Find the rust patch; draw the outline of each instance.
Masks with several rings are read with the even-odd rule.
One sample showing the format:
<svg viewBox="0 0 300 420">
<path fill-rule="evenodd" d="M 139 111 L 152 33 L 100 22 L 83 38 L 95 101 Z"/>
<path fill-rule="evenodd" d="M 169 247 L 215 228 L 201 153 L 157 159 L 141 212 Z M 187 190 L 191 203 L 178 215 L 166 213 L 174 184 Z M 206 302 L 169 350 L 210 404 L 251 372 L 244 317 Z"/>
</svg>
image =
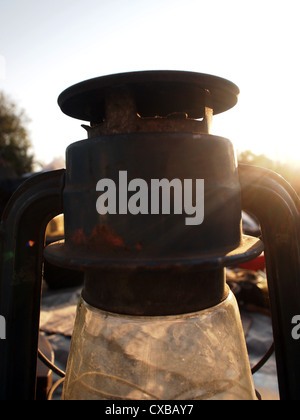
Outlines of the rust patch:
<svg viewBox="0 0 300 420">
<path fill-rule="evenodd" d="M 142 244 L 143 243 L 139 242 L 137 243 L 135 248 L 138 250 L 142 250 L 143 246 L 142 248 Z"/>
<path fill-rule="evenodd" d="M 73 233 L 71 237 L 71 241 L 74 243 L 79 244 L 83 244 L 87 242 L 87 239 L 83 231 L 83 229 L 79 229 Z"/>
<path fill-rule="evenodd" d="M 123 239 L 116 234 L 113 230 L 106 225 L 98 225 L 100 226 L 96 226 L 91 236 L 90 241 L 92 243 L 97 247 L 99 246 L 97 245 L 103 246 L 103 245 L 111 247 L 120 247 L 125 248 L 125 244 Z"/>
<path fill-rule="evenodd" d="M 112 254 L 121 253 L 127 253 L 135 251 L 142 251 L 143 247 L 141 242 L 139 242 L 135 245 L 131 247 L 126 244 L 123 238 L 117 235 L 117 233 L 107 225 L 100 225 L 95 227 L 90 237 L 88 237 L 84 234 L 83 229 L 79 229 L 74 232 L 70 237 L 70 241 L 77 245 L 84 246 L 84 250 L 97 251 L 107 254 L 114 253 Z"/>
<path fill-rule="evenodd" d="M 82 245 L 87 249 L 93 251 L 100 251 L 103 253 L 111 253 L 139 251 L 143 249 L 141 242 L 138 242 L 135 246 L 131 247 L 127 246 L 124 241 L 122 237 L 118 236 L 116 232 L 107 225 L 97 225 L 94 229 L 90 237 L 88 237 L 84 234 L 83 229 L 79 229 L 72 234 L 70 238 L 73 243 L 77 245 Z"/>
</svg>

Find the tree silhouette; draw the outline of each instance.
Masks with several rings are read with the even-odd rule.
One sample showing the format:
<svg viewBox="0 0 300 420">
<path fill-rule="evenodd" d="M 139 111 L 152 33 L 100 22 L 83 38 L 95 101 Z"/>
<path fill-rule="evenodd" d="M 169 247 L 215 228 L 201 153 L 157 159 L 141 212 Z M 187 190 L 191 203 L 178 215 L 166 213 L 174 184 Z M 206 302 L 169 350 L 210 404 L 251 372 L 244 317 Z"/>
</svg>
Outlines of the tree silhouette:
<svg viewBox="0 0 300 420">
<path fill-rule="evenodd" d="M 2 163 L 8 165 L 14 169 L 15 173 L 19 176 L 32 171 L 33 160 L 33 156 L 30 152 L 31 144 L 26 126 L 28 120 L 23 110 L 19 110 L 15 104 L 10 100 L 7 97 L 3 92 L 0 92 L 0 159 Z"/>
</svg>

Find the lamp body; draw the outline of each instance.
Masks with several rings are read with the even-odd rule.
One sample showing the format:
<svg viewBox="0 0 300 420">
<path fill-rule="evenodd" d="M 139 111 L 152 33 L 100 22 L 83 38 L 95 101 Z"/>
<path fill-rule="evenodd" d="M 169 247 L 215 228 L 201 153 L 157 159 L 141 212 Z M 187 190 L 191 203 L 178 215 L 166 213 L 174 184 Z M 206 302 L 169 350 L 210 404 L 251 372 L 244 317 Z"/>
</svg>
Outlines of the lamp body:
<svg viewBox="0 0 300 420">
<path fill-rule="evenodd" d="M 241 228 L 241 196 L 236 159 L 232 144 L 228 139 L 210 134 L 211 116 L 235 105 L 238 92 L 237 86 L 214 77 L 176 72 L 147 72 L 100 78 L 77 85 L 64 92 L 58 101 L 66 114 L 92 122 L 87 128 L 88 139 L 71 144 L 66 151 L 66 182 L 63 195 L 65 223 L 65 241 L 49 245 L 44 252 L 45 258 L 54 264 L 84 271 L 84 286 L 75 324 L 63 396 L 65 400 L 92 399 L 255 399 L 255 395 L 240 317 L 236 303 L 225 282 L 225 266 L 251 258 L 262 251 L 260 240 L 244 237 Z"/>
<path fill-rule="evenodd" d="M 69 358 L 63 396 L 65 400 L 117 399 L 136 400 L 174 400 L 178 399 L 193 400 L 230 400 L 234 399 L 249 400 L 256 399 L 249 364 L 243 331 L 237 304 L 234 295 L 230 292 L 228 297 L 221 303 L 211 308 L 189 314 L 170 316 L 131 316 L 111 313 L 94 308 L 80 298 Z"/>
</svg>

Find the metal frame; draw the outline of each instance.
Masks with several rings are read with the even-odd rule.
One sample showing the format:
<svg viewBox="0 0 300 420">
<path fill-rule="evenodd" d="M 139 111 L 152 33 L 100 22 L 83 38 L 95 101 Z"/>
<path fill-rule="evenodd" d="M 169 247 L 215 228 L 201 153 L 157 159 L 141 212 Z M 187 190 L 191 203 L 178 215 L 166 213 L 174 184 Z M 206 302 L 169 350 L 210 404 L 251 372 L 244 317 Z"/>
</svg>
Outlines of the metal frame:
<svg viewBox="0 0 300 420">
<path fill-rule="evenodd" d="M 63 212 L 62 203 L 62 193 L 64 186 L 65 171 L 61 170 L 34 176 L 19 188 L 10 201 L 2 217 L 1 230 L 0 314 L 5 317 L 8 326 L 6 340 L 0 340 L 0 400 L 31 400 L 35 398 L 37 354 L 38 342 L 43 256 L 45 229 L 49 221 L 57 215 Z"/>
<path fill-rule="evenodd" d="M 242 193 L 242 208 L 256 216 L 261 225 L 262 237 L 265 247 L 265 254 L 272 320 L 280 395 L 282 400 L 300 400 L 300 340 L 294 340 L 291 333 L 292 329 L 292 318 L 300 313 L 300 199 L 292 188 L 285 180 L 275 173 L 266 169 L 245 165 L 240 165 L 239 170 Z"/>
</svg>

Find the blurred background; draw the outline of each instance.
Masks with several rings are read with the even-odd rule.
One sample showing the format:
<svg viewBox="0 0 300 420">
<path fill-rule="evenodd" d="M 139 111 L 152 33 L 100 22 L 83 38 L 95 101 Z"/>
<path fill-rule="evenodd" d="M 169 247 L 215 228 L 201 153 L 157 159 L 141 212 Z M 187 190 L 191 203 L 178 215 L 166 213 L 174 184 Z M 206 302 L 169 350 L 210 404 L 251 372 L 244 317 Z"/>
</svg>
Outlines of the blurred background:
<svg viewBox="0 0 300 420">
<path fill-rule="evenodd" d="M 238 105 L 227 113 L 214 117 L 213 134 L 230 138 L 236 147 L 240 160 L 269 167 L 283 174 L 298 190 L 297 181 L 300 170 L 300 154 L 298 122 L 300 85 L 299 81 L 300 63 L 298 56 L 300 33 L 298 0 L 254 0 L 250 1 L 230 0 L 151 0 L 88 0 L 84 2 L 77 0 L 0 0 L 0 88 L 1 124 L 6 113 L 18 116 L 7 131 L 12 132 L 18 126 L 18 148 L 8 134 L 0 137 L 1 166 L 10 164 L 15 152 L 21 154 L 22 164 L 13 162 L 12 166 L 19 173 L 64 167 L 65 148 L 71 143 L 86 137 L 80 121 L 74 120 L 62 114 L 57 104 L 57 97 L 64 89 L 78 82 L 94 77 L 127 71 L 148 70 L 182 70 L 208 73 L 227 78 L 238 85 L 241 92 Z"/>
</svg>

